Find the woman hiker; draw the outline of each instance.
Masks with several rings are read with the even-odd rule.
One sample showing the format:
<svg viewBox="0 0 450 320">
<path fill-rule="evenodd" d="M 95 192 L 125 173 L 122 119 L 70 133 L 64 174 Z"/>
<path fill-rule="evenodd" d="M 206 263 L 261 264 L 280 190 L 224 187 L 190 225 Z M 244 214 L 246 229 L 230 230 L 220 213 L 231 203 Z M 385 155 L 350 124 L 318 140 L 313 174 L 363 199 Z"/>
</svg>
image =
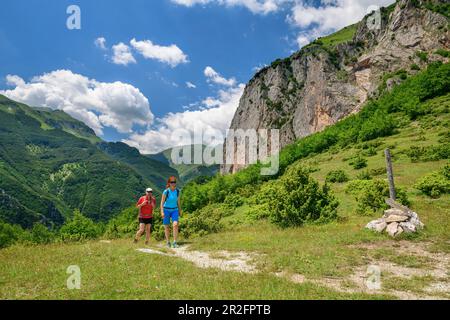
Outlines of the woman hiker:
<svg viewBox="0 0 450 320">
<path fill-rule="evenodd" d="M 179 216 L 181 216 L 180 190 L 176 187 L 177 181 L 176 177 L 172 176 L 168 180 L 167 186 L 162 195 L 160 209 L 161 207 L 161 213 L 165 230 L 165 237 L 169 248 L 171 247 L 170 240 L 170 220 L 172 220 L 173 226 L 173 238 L 174 236 L 173 249 L 178 247 L 177 243 L 179 222 Z"/>
<path fill-rule="evenodd" d="M 137 243 L 144 232 L 146 232 L 146 239 L 145 244 L 148 245 L 150 239 L 151 233 L 151 228 L 153 217 L 153 210 L 156 206 L 156 199 L 153 195 L 153 190 L 150 188 L 146 188 L 146 195 L 142 196 L 137 203 L 136 206 L 139 210 L 138 221 L 139 219 L 139 229 L 136 234 L 134 241 L 134 243 Z"/>
</svg>

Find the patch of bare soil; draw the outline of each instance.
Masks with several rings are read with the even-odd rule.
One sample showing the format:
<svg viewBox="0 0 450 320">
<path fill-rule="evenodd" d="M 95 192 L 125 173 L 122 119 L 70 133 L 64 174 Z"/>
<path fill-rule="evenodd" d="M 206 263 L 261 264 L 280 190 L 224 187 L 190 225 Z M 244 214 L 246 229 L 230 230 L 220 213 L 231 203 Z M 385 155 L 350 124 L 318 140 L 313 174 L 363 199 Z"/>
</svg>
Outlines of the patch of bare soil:
<svg viewBox="0 0 450 320">
<path fill-rule="evenodd" d="M 166 253 L 158 250 L 150 249 L 138 249 L 138 251 L 146 253 L 163 255 L 181 258 L 193 263 L 200 268 L 217 268 L 226 271 L 234 271 L 248 273 L 255 273 L 258 271 L 252 262 L 256 256 L 255 254 L 251 254 L 244 252 L 236 252 L 220 251 L 212 253 L 188 250 L 189 246 L 183 246 L 178 248 L 173 249 Z"/>
</svg>

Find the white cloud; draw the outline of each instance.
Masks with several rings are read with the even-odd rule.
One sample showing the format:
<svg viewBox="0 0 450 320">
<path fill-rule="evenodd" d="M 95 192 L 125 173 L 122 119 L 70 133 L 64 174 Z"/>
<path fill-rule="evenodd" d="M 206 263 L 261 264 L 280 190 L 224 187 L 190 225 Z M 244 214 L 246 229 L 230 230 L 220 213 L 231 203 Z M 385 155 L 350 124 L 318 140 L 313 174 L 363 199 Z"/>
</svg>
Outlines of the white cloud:
<svg viewBox="0 0 450 320">
<path fill-rule="evenodd" d="M 97 38 L 94 42 L 95 46 L 103 50 L 107 50 L 106 43 L 106 39 L 104 37 L 101 37 Z"/>
<path fill-rule="evenodd" d="M 298 1 L 292 8 L 291 15 L 288 16 L 288 21 L 293 25 L 298 27 L 303 30 L 297 38 L 297 42 L 300 47 L 305 45 L 316 37 L 323 36 L 360 21 L 367 13 L 368 8 L 374 5 L 381 7 L 392 4 L 395 0 L 322 0 L 319 6 L 313 6 L 306 3 L 306 1 Z"/>
<path fill-rule="evenodd" d="M 187 81 L 186 83 L 186 87 L 191 89 L 195 89 L 196 87 L 196 85 L 191 82 Z"/>
<path fill-rule="evenodd" d="M 80 74 L 76 74 L 69 70 L 57 70 L 34 78 L 28 83 L 17 76 L 7 75 L 7 83 L 16 86 L 10 90 L 0 91 L 0 93 L 14 100 L 22 102 L 32 106 L 40 106 L 63 110 L 75 118 L 83 122 L 93 129 L 96 133 L 101 135 L 104 126 L 110 126 L 123 133 L 131 133 L 133 125 L 148 126 L 153 122 L 154 117 L 150 110 L 149 100 L 138 89 L 129 84 L 119 82 L 107 83 L 88 78 Z"/>
<path fill-rule="evenodd" d="M 168 64 L 172 67 L 175 67 L 180 64 L 189 62 L 188 57 L 177 45 L 173 44 L 169 46 L 162 46 L 154 44 L 151 40 L 138 41 L 133 38 L 130 42 L 134 49 L 138 51 L 144 58 L 149 59 L 154 59 L 164 63 Z"/>
<path fill-rule="evenodd" d="M 121 42 L 119 44 L 112 46 L 113 52 L 112 62 L 115 64 L 123 65 L 125 66 L 131 63 L 136 63 L 136 61 L 134 57 L 131 52 L 130 47 L 125 44 Z"/>
<path fill-rule="evenodd" d="M 25 84 L 25 81 L 20 77 L 16 75 L 7 75 L 6 78 L 6 84 L 9 86 L 21 86 Z"/>
<path fill-rule="evenodd" d="M 207 77 L 207 81 L 226 86 L 234 86 L 236 83 L 236 79 L 234 78 L 227 79 L 222 76 L 211 67 L 207 66 L 204 71 L 204 75 Z"/>
<path fill-rule="evenodd" d="M 156 153 L 171 147 L 180 146 L 193 142 L 181 139 L 176 137 L 172 137 L 172 133 L 176 130 L 183 129 L 188 131 L 193 135 L 194 130 L 201 129 L 203 132 L 211 130 L 216 132 L 219 131 L 224 136 L 231 123 L 233 117 L 238 106 L 245 87 L 243 83 L 219 91 L 216 97 L 209 97 L 198 103 L 194 103 L 184 107 L 186 109 L 200 105 L 200 110 L 187 110 L 183 112 L 175 113 L 170 113 L 161 119 L 156 120 L 158 123 L 156 127 L 142 134 L 133 134 L 127 139 L 122 141 L 137 148 L 144 154 Z"/>
<path fill-rule="evenodd" d="M 244 7 L 251 11 L 252 13 L 265 15 L 266 14 L 278 11 L 280 7 L 284 2 L 288 2 L 290 0 L 170 0 L 174 3 L 185 6 L 190 7 L 197 5 L 213 4 L 222 5 L 228 7 L 234 7 L 239 6 Z"/>
</svg>

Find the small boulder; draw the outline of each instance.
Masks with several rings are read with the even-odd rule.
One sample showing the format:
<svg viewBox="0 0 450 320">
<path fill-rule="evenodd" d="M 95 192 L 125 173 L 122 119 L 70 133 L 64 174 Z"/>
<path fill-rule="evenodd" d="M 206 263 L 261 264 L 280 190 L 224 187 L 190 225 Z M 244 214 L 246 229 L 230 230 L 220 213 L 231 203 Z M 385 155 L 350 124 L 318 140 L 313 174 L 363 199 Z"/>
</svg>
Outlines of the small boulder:
<svg viewBox="0 0 450 320">
<path fill-rule="evenodd" d="M 375 231 L 380 233 L 383 232 L 387 225 L 384 218 L 379 219 L 375 220 L 374 220 L 368 223 L 366 226 L 367 229 Z"/>
<path fill-rule="evenodd" d="M 387 218 L 393 215 L 398 216 L 407 216 L 408 214 L 403 211 L 402 210 L 393 208 L 394 209 L 389 209 L 384 211 L 384 217 Z"/>
<path fill-rule="evenodd" d="M 401 222 L 400 225 L 405 232 L 408 233 L 416 232 L 416 226 L 410 222 Z"/>
<path fill-rule="evenodd" d="M 418 219 L 418 217 L 416 218 L 412 218 L 408 221 L 416 227 L 416 229 L 422 229 L 424 228 L 424 224 Z"/>
<path fill-rule="evenodd" d="M 394 235 L 397 236 L 403 233 L 404 232 L 403 228 L 399 225 L 397 229 L 397 233 Z"/>
<path fill-rule="evenodd" d="M 391 215 L 385 219 L 387 223 L 396 222 L 401 222 L 405 221 L 409 219 L 409 217 L 404 215 Z"/>
<path fill-rule="evenodd" d="M 392 237 L 393 237 L 397 234 L 398 230 L 398 228 L 399 224 L 397 222 L 393 222 L 389 224 L 388 223 L 386 230 L 387 233 Z"/>
</svg>

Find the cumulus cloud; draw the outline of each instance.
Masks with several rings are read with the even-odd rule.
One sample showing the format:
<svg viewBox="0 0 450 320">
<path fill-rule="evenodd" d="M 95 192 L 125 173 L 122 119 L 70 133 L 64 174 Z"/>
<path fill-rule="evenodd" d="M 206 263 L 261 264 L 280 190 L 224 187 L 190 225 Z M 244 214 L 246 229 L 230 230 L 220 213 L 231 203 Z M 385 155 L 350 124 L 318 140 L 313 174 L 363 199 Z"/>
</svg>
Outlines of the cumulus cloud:
<svg viewBox="0 0 450 320">
<path fill-rule="evenodd" d="M 121 42 L 112 47 L 113 52 L 112 61 L 115 64 L 123 65 L 125 66 L 131 63 L 136 63 L 136 61 L 134 57 L 131 52 L 130 47 L 125 44 Z"/>
<path fill-rule="evenodd" d="M 195 89 L 196 87 L 196 85 L 191 82 L 187 81 L 186 83 L 186 87 L 191 89 Z"/>
<path fill-rule="evenodd" d="M 323 36 L 338 30 L 344 27 L 355 23 L 359 21 L 368 13 L 368 9 L 375 5 L 380 7 L 392 4 L 395 0 L 322 0 L 319 5 L 315 6 L 309 4 L 305 1 L 297 1 L 291 10 L 291 14 L 288 17 L 288 21 L 293 25 L 298 27 L 303 30 L 299 35 L 297 39 L 297 44 L 301 47 L 307 44 L 316 37 Z"/>
<path fill-rule="evenodd" d="M 7 75 L 7 83 L 14 89 L 1 91 L 0 93 L 14 100 L 33 106 L 39 106 L 62 110 L 91 127 L 100 136 L 105 125 L 112 127 L 123 133 L 131 133 L 133 125 L 148 126 L 153 122 L 154 117 L 150 110 L 149 100 L 138 89 L 129 84 L 119 82 L 107 83 L 88 78 L 80 74 L 76 74 L 69 70 L 59 70 L 34 77 L 28 82 L 15 75 Z"/>
<path fill-rule="evenodd" d="M 233 78 L 227 79 L 222 76 L 211 67 L 207 66 L 204 71 L 204 75 L 206 76 L 208 82 L 211 82 L 217 84 L 227 86 L 231 86 L 229 87 L 236 85 L 236 79 Z"/>
<path fill-rule="evenodd" d="M 170 0 L 174 3 L 185 6 L 190 7 L 197 5 L 213 4 L 222 5 L 228 7 L 234 7 L 239 6 L 244 7 L 251 11 L 252 13 L 265 15 L 266 14 L 278 11 L 282 3 L 290 1 L 288 0 Z"/>
<path fill-rule="evenodd" d="M 104 37 L 101 37 L 97 38 L 94 42 L 95 46 L 103 50 L 107 50 L 106 43 L 106 39 Z"/>
<path fill-rule="evenodd" d="M 133 134 L 127 139 L 122 140 L 131 146 L 138 148 L 142 153 L 147 154 L 156 153 L 162 151 L 171 147 L 180 146 L 193 143 L 193 141 L 186 141 L 177 136 L 173 136 L 173 132 L 181 129 L 186 130 L 193 136 L 195 130 L 200 130 L 203 132 L 218 132 L 224 137 L 234 115 L 245 87 L 245 84 L 238 84 L 223 90 L 219 90 L 216 97 L 209 97 L 198 103 L 189 105 L 187 109 L 194 105 L 200 105 L 200 110 L 188 110 L 183 112 L 171 113 L 162 118 L 157 120 L 157 125 L 153 128 L 142 134 Z M 222 143 L 224 140 L 216 140 L 217 143 Z"/>
<path fill-rule="evenodd" d="M 138 41 L 133 38 L 130 42 L 131 46 L 145 58 L 148 59 L 154 59 L 167 64 L 172 67 L 176 67 L 177 65 L 189 62 L 188 57 L 177 45 L 173 44 L 169 46 L 162 46 L 154 44 L 151 40 Z"/>
</svg>

